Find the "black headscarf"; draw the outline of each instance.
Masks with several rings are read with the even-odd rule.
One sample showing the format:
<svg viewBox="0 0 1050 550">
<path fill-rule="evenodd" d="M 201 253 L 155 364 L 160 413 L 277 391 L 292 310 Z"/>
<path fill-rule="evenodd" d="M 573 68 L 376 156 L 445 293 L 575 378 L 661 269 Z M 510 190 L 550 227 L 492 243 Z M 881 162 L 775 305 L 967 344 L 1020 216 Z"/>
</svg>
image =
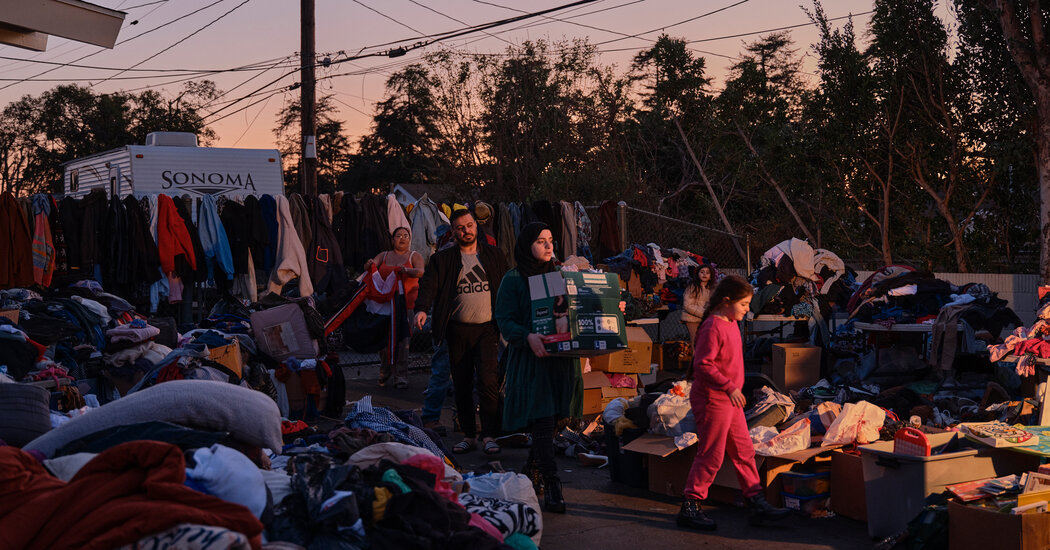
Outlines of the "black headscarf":
<svg viewBox="0 0 1050 550">
<path fill-rule="evenodd" d="M 522 228 L 517 240 L 514 251 L 514 258 L 517 264 L 517 269 L 523 276 L 528 277 L 539 274 L 550 272 L 555 270 L 553 259 L 546 262 L 542 262 L 534 257 L 531 250 L 531 246 L 543 230 L 551 230 L 547 224 L 539 222 L 532 222 Z"/>
</svg>

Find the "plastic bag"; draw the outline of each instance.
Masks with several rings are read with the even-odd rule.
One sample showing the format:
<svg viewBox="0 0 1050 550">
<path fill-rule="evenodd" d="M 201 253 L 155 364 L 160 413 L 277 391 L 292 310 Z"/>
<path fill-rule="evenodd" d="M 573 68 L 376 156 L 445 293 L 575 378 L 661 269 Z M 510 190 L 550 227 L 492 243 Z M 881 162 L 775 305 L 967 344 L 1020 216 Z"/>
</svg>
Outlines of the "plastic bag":
<svg viewBox="0 0 1050 550">
<path fill-rule="evenodd" d="M 776 456 L 808 449 L 810 445 L 810 420 L 805 418 L 779 433 L 775 428 L 760 426 L 754 428 L 750 431 L 756 454 L 767 456 Z"/>
<path fill-rule="evenodd" d="M 623 417 L 625 411 L 629 406 L 629 402 L 624 397 L 618 397 L 609 402 L 603 410 L 602 418 L 605 423 L 612 425 L 620 418 Z"/>
<path fill-rule="evenodd" d="M 648 410 L 650 421 L 650 431 L 655 434 L 662 434 L 674 437 L 689 432 L 696 432 L 695 420 L 694 420 L 689 398 L 669 393 L 661 396 L 654 401 Z"/>
<path fill-rule="evenodd" d="M 845 404 L 842 411 L 828 429 L 821 446 L 847 445 L 855 442 L 859 444 L 867 444 L 879 439 L 879 431 L 883 425 L 886 415 L 884 410 L 866 401 L 861 401 L 855 404 L 851 403 Z"/>
<path fill-rule="evenodd" d="M 469 493 L 482 497 L 487 497 L 526 505 L 536 512 L 537 532 L 531 538 L 538 546 L 542 537 L 542 510 L 531 481 L 526 475 L 510 472 L 504 473 L 492 473 L 476 477 L 469 480 L 470 487 Z"/>
</svg>

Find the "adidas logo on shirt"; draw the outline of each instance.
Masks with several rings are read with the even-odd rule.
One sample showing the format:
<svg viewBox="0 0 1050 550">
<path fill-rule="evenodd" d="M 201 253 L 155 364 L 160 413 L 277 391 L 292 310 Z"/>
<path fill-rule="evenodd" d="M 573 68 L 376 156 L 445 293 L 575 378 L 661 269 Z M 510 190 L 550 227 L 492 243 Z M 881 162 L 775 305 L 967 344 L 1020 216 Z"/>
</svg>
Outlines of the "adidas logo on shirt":
<svg viewBox="0 0 1050 550">
<path fill-rule="evenodd" d="M 480 292 L 489 292 L 489 282 L 486 274 L 480 265 L 475 265 L 471 271 L 467 273 L 465 277 L 461 277 L 457 284 L 457 292 L 460 294 L 470 294 Z"/>
</svg>

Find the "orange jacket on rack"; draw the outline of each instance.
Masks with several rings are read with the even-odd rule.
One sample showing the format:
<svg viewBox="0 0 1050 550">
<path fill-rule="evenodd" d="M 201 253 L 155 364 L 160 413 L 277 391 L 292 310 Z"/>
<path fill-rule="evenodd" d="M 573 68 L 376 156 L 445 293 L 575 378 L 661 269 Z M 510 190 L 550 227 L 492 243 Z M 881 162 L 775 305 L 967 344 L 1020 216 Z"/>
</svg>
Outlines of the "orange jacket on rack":
<svg viewBox="0 0 1050 550">
<path fill-rule="evenodd" d="M 32 242 L 24 212 L 14 197 L 10 192 L 5 192 L 0 197 L 0 258 L 4 258 L 0 265 L 0 288 L 26 287 L 34 284 L 32 257 Z"/>
<path fill-rule="evenodd" d="M 160 194 L 158 198 L 158 221 L 157 234 L 158 248 L 161 266 L 164 273 L 172 273 L 175 269 L 175 257 L 180 254 L 184 254 L 191 267 L 195 270 L 197 266 L 193 245 L 190 235 L 182 218 L 179 214 L 172 199 L 166 195 Z"/>
</svg>

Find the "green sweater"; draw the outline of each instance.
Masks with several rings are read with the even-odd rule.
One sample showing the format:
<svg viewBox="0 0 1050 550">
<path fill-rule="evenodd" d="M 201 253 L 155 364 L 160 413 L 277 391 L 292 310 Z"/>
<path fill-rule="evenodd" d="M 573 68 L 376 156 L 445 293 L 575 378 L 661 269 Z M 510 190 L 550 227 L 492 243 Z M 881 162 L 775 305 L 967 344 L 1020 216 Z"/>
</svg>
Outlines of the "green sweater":
<svg viewBox="0 0 1050 550">
<path fill-rule="evenodd" d="M 560 357 L 537 358 L 532 352 L 526 340 L 531 328 L 530 311 L 531 302 L 526 278 L 516 269 L 512 269 L 504 277 L 499 288 L 496 301 L 495 318 L 502 336 L 509 344 L 505 352 L 507 356 L 507 366 L 503 418 L 503 428 L 507 431 L 525 429 L 532 420 L 553 416 L 560 418 L 582 416 L 583 387 L 579 362 L 576 358 Z"/>
</svg>

